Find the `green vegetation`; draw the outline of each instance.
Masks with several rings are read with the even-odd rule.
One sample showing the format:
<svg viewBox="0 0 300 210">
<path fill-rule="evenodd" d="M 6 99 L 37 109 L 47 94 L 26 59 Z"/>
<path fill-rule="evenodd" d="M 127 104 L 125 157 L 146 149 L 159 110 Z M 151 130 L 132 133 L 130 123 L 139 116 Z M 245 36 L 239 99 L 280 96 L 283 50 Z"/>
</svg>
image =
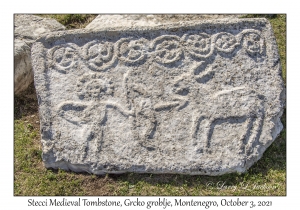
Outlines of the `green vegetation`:
<svg viewBox="0 0 300 210">
<path fill-rule="evenodd" d="M 41 156 L 41 150 L 37 100 L 35 96 L 35 90 L 33 86 L 21 97 L 15 97 L 14 132 L 14 195 L 74 195 L 127 195 L 170 195 L 174 196 L 201 195 L 279 195 L 283 196 L 286 195 L 286 114 L 284 113 L 281 119 L 284 125 L 284 129 L 275 141 L 267 150 L 259 161 L 251 167 L 247 173 L 243 174 L 228 174 L 216 177 L 204 176 L 177 175 L 167 174 L 158 175 L 154 174 L 140 174 L 128 173 L 120 175 L 114 175 L 98 176 L 89 174 L 81 173 L 66 172 L 61 170 L 48 170 L 44 168 Z M 286 42 L 286 15 L 247 15 L 247 17 L 266 17 L 271 21 L 279 48 L 281 58 L 283 74 L 283 78 L 286 78 L 285 58 Z M 70 25 L 73 23 L 68 21 L 70 15 L 51 15 L 51 16 Z M 75 17 L 84 15 L 74 15 L 75 22 Z"/>
<path fill-rule="evenodd" d="M 44 17 L 51 18 L 55 19 L 63 25 L 66 26 L 67 29 L 70 29 L 83 28 L 91 22 L 97 15 L 89 14 L 53 14 L 49 15 L 43 14 L 38 16 Z"/>
<path fill-rule="evenodd" d="M 42 152 L 38 143 L 39 138 L 37 138 L 39 133 L 38 129 L 34 128 L 30 123 L 26 123 L 21 120 L 15 120 L 14 127 L 15 128 L 14 137 L 15 144 L 14 145 L 14 153 L 15 157 L 14 166 L 15 174 L 14 191 L 15 195 L 73 195 L 75 194 L 80 195 L 80 192 L 82 192 L 80 185 L 80 180 L 76 178 L 74 180 L 75 175 L 71 173 L 67 173 L 63 171 L 55 172 L 50 170 L 46 170 L 41 164 L 42 160 L 41 158 Z"/>
</svg>

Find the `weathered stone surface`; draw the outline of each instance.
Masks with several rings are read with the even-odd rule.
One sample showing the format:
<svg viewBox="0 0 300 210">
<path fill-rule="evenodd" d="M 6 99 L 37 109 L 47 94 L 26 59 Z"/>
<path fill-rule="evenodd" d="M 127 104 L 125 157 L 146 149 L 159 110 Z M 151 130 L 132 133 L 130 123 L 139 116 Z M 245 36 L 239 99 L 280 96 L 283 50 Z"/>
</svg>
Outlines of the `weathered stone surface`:
<svg viewBox="0 0 300 210">
<path fill-rule="evenodd" d="M 42 18 L 37 16 L 31 15 L 15 15 L 14 24 L 14 79 L 14 93 L 18 95 L 28 87 L 33 81 L 33 75 L 31 63 L 31 46 L 34 41 L 41 35 L 52 31 L 63 30 L 65 29 L 65 27 L 53 19 L 46 18 Z"/>
<path fill-rule="evenodd" d="M 238 18 L 243 15 L 235 14 L 230 15 L 228 14 L 200 14 L 188 15 L 178 14 L 172 15 L 168 14 L 158 15 L 149 15 L 141 14 L 137 15 L 131 14 L 123 14 L 121 15 L 98 15 L 91 23 L 86 26 L 86 29 L 99 30 L 108 27 L 125 27 L 123 26 L 129 27 L 152 26 L 158 26 L 164 24 L 181 23 L 189 21 L 198 21 L 206 19 L 231 18 Z"/>
<path fill-rule="evenodd" d="M 166 26 L 129 28 L 125 26 L 109 30 L 94 32 L 83 30 L 56 32 L 41 38 L 34 45 L 32 51 L 35 85 L 38 94 L 44 162 L 46 167 L 58 168 L 77 171 L 87 171 L 95 174 L 133 172 L 203 174 L 218 175 L 231 172 L 244 172 L 256 161 L 262 157 L 263 153 L 281 131 L 282 127 L 280 120 L 283 107 L 283 86 L 279 56 L 271 27 L 266 19 L 226 19 L 204 21 L 187 24 L 173 24 Z"/>
<path fill-rule="evenodd" d="M 14 90 L 15 94 L 19 94 L 20 93 L 28 87 L 33 81 L 33 75 L 31 63 L 31 58 L 30 53 L 31 55 L 31 49 L 24 41 L 16 39 L 14 41 Z"/>
</svg>

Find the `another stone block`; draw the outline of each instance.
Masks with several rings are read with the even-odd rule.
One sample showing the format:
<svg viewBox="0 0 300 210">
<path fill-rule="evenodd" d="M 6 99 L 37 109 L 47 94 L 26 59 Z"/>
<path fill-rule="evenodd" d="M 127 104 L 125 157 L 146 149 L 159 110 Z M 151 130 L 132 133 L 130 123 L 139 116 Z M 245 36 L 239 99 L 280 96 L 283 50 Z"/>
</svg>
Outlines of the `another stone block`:
<svg viewBox="0 0 300 210">
<path fill-rule="evenodd" d="M 117 15 L 99 15 L 90 23 L 86 27 L 86 29 L 95 30 L 100 30 L 104 28 L 111 27 L 144 27 L 164 25 L 168 24 L 177 23 L 185 23 L 189 21 L 200 21 L 206 19 L 234 18 L 238 18 L 242 16 L 238 14 L 200 14 L 163 14 L 159 15 L 157 14 L 153 15 L 137 14 L 123 14 Z"/>
<path fill-rule="evenodd" d="M 283 109 L 283 85 L 279 55 L 270 23 L 265 19 L 223 19 L 162 26 L 128 28 L 127 26 L 99 31 L 79 30 L 52 33 L 37 40 L 32 49 L 32 59 L 35 83 L 39 104 L 44 163 L 47 168 L 58 168 L 80 172 L 85 171 L 96 174 L 132 172 L 149 173 L 176 173 L 217 175 L 233 172 L 243 172 L 261 157 L 266 149 L 275 139 L 282 129 L 280 119 Z"/>
<path fill-rule="evenodd" d="M 18 95 L 23 91 L 27 89 L 27 88 L 33 81 L 33 74 L 31 62 L 31 48 L 23 41 L 15 38 L 14 43 L 14 93 Z"/>
<path fill-rule="evenodd" d="M 27 89 L 29 85 L 33 82 L 33 75 L 31 63 L 31 45 L 38 37 L 42 35 L 54 31 L 63 30 L 66 28 L 54 19 L 46 18 L 42 18 L 37 16 L 31 15 L 23 15 L 19 14 L 15 15 L 14 24 L 14 93 L 18 95 L 23 91 Z"/>
</svg>

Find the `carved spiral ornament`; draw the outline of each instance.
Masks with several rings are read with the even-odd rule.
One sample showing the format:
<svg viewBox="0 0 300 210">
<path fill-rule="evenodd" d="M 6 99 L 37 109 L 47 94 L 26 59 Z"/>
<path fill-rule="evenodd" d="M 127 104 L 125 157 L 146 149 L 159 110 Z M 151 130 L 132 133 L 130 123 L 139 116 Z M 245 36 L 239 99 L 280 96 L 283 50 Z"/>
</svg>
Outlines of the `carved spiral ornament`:
<svg viewBox="0 0 300 210">
<path fill-rule="evenodd" d="M 253 54 L 258 53 L 262 53 L 263 51 L 264 41 L 258 33 L 253 32 L 249 32 L 244 35 L 243 42 L 243 46 L 246 50 L 248 53 Z"/>
<path fill-rule="evenodd" d="M 129 38 L 122 38 L 116 43 L 118 51 L 118 58 L 126 63 L 133 64 L 137 62 L 141 61 L 145 59 L 145 48 L 147 41 L 146 39 L 132 40 Z"/>
<path fill-rule="evenodd" d="M 155 62 L 162 65 L 166 65 L 174 63 L 182 59 L 183 55 L 198 59 L 204 59 L 210 57 L 214 52 L 231 53 L 237 49 L 243 49 L 251 56 L 255 56 L 264 52 L 264 39 L 260 36 L 261 32 L 253 29 L 246 29 L 236 35 L 226 32 L 222 32 L 211 35 L 204 33 L 200 33 L 196 34 L 190 33 L 185 34 L 181 37 L 173 35 L 161 35 L 152 40 L 148 40 L 144 38 L 138 38 L 129 37 L 119 39 L 116 43 L 96 40 L 87 43 L 81 48 L 73 43 L 64 44 L 56 46 L 48 50 L 48 58 L 50 65 L 60 72 L 65 73 L 76 64 L 80 56 L 88 68 L 93 71 L 105 71 L 116 62 L 121 61 L 126 65 L 135 64 L 140 64 L 148 58 L 152 57 Z"/>
<path fill-rule="evenodd" d="M 224 32 L 217 34 L 215 37 L 215 47 L 218 51 L 226 53 L 228 53 L 232 52 L 235 48 L 235 47 L 239 45 L 239 44 L 236 39 L 234 35 L 233 35 L 229 33 Z"/>
<path fill-rule="evenodd" d="M 74 66 L 77 60 L 77 54 L 76 56 L 77 49 L 77 45 L 72 43 L 67 43 L 69 44 L 65 44 L 57 46 L 56 46 L 48 51 L 48 58 L 51 62 L 50 61 L 50 66 L 55 68 L 58 70 L 59 70 L 64 73 L 68 70 Z"/>
<path fill-rule="evenodd" d="M 162 35 L 154 40 L 153 41 L 153 46 L 155 49 L 155 60 L 160 63 L 165 64 L 173 63 L 174 62 L 178 61 L 181 57 L 182 53 L 183 53 L 179 42 L 180 40 L 181 39 L 177 36 Z"/>
<path fill-rule="evenodd" d="M 199 33 L 201 34 L 190 34 L 183 36 L 183 39 L 186 43 L 186 51 L 192 55 L 198 58 L 204 58 L 209 57 L 212 53 L 213 50 L 211 42 L 211 37 L 207 34 L 203 33 Z"/>
<path fill-rule="evenodd" d="M 114 63 L 115 59 L 114 50 L 115 52 L 113 43 L 107 42 L 99 42 L 96 40 L 86 44 L 84 47 L 83 54 L 84 52 L 84 58 L 88 61 L 88 65 L 92 70 L 96 71 L 100 71 L 104 70 L 109 67 Z"/>
</svg>

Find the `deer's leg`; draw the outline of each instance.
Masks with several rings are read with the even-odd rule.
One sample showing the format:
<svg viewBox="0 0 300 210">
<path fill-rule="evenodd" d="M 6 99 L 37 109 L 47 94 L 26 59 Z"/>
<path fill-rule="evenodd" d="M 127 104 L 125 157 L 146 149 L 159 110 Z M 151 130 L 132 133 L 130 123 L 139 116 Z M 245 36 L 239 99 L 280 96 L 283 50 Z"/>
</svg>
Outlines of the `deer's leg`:
<svg viewBox="0 0 300 210">
<path fill-rule="evenodd" d="M 193 120 L 193 122 L 191 130 L 191 135 L 192 139 L 195 139 L 197 136 L 198 131 L 200 127 L 201 122 L 205 119 L 205 116 L 200 114 L 196 114 Z"/>
<path fill-rule="evenodd" d="M 154 113 L 151 113 L 147 116 L 149 117 L 148 120 L 147 127 L 145 133 L 145 135 L 144 133 L 146 139 L 153 139 L 154 137 L 154 136 L 156 129 L 157 125 L 157 121 Z"/>
<path fill-rule="evenodd" d="M 89 152 L 90 148 L 89 145 L 89 141 L 95 137 L 93 136 L 91 128 L 88 127 L 91 125 L 86 125 L 82 135 L 85 141 L 83 145 L 82 146 L 83 153 L 82 154 L 80 159 L 83 161 L 89 156 Z"/>
<path fill-rule="evenodd" d="M 192 144 L 195 149 L 195 152 L 198 153 L 202 153 L 206 148 L 206 143 L 209 130 L 210 121 L 208 120 L 206 116 L 201 113 L 197 113 L 194 117 L 192 126 L 191 130 L 191 134 Z"/>
<path fill-rule="evenodd" d="M 246 121 L 246 131 L 244 135 L 242 137 L 241 152 L 241 154 L 245 154 L 245 148 L 250 136 L 251 132 L 251 130 L 253 126 L 254 119 L 250 117 L 248 117 Z"/>
<path fill-rule="evenodd" d="M 214 118 L 210 120 L 208 124 L 209 125 L 207 130 L 208 130 L 206 137 L 207 137 L 207 142 L 206 146 L 209 150 L 211 146 L 211 140 L 214 129 L 213 123 L 220 118 Z"/>
<path fill-rule="evenodd" d="M 225 118 L 220 117 L 215 117 L 209 121 L 208 131 L 207 136 L 207 148 L 211 148 L 211 142 L 214 131 L 216 125 L 219 125 L 225 123 L 229 123 L 233 125 L 235 128 L 234 124 L 243 124 L 242 128 L 238 128 L 246 131 L 242 133 L 244 134 L 240 134 L 238 139 L 243 146 L 246 140 L 249 135 L 250 128 L 253 120 L 245 115 L 241 115 L 243 116 L 229 116 Z"/>
<path fill-rule="evenodd" d="M 249 131 L 249 136 L 246 142 L 245 143 L 245 154 L 249 154 L 253 152 L 253 147 L 255 143 L 259 141 L 259 138 L 261 134 L 263 123 L 264 117 L 263 112 L 261 112 L 257 114 L 253 120 L 253 121 L 250 132 Z"/>
</svg>

